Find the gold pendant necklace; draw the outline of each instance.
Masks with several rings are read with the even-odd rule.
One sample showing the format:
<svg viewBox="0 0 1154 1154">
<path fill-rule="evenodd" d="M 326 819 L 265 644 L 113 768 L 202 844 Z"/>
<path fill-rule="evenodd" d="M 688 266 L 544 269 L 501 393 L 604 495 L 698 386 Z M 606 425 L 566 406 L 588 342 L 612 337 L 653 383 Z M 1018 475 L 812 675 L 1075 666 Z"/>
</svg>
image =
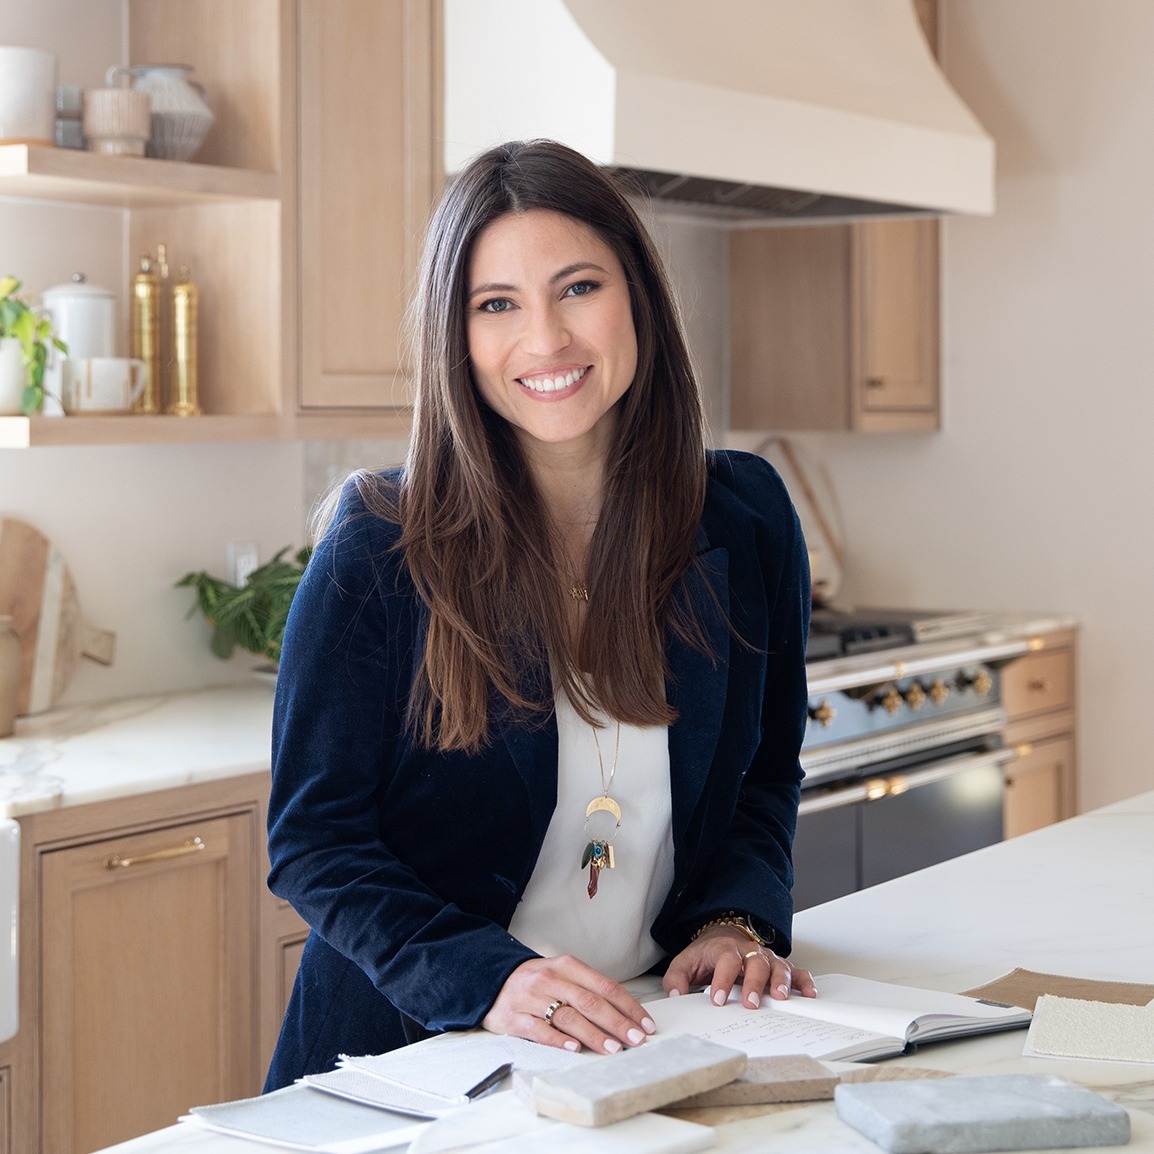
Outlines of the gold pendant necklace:
<svg viewBox="0 0 1154 1154">
<path fill-rule="evenodd" d="M 600 873 L 604 868 L 615 869 L 613 840 L 620 828 L 621 820 L 620 806 L 610 794 L 618 763 L 621 724 L 617 721 L 613 763 L 609 777 L 606 782 L 601 751 L 596 726 L 592 727 L 597 752 L 602 791 L 601 795 L 593 798 L 587 807 L 585 818 L 585 830 L 588 835 L 590 817 L 597 812 L 609 812 L 617 824 L 608 839 L 593 838 L 586 844 L 582 860 L 582 869 L 588 866 L 590 872 L 587 892 L 590 899 L 596 897 Z"/>
<path fill-rule="evenodd" d="M 581 601 L 588 602 L 589 596 L 587 587 L 583 582 L 575 580 L 568 591 L 571 598 Z"/>
</svg>

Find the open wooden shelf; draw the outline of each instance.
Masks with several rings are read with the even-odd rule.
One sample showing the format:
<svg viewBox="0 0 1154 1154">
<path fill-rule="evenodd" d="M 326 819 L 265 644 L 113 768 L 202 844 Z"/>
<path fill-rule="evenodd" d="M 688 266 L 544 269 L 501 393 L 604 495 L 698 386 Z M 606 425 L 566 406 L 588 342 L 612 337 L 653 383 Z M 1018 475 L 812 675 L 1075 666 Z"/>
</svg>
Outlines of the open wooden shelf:
<svg viewBox="0 0 1154 1154">
<path fill-rule="evenodd" d="M 282 182 L 277 174 L 211 165 L 122 156 L 107 156 L 80 150 L 22 145 L 1 145 L 0 150 L 0 196 L 98 206 L 132 208 L 242 200 L 278 200 Z"/>
<path fill-rule="evenodd" d="M 107 415 L 103 416 L 42 416 L 32 417 L 8 416 L 0 417 L 0 448 L 24 448 L 55 445 L 168 444 L 266 440 L 285 436 L 286 420 L 275 415 L 207 415 L 196 417 L 180 417 L 160 415 Z"/>
</svg>

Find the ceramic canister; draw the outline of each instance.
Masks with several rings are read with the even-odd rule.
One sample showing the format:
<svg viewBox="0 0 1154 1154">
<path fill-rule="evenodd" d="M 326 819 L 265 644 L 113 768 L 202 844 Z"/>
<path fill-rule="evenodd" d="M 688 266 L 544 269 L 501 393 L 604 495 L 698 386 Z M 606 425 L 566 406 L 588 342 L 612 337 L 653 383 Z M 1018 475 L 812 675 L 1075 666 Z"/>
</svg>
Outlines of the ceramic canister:
<svg viewBox="0 0 1154 1154">
<path fill-rule="evenodd" d="M 55 138 L 55 118 L 57 59 L 54 54 L 39 49 L 11 46 L 0 46 L 0 144 L 20 143 L 52 146 Z"/>
<path fill-rule="evenodd" d="M 44 311 L 52 322 L 54 335 L 67 345 L 69 359 L 116 356 L 116 300 L 112 292 L 99 286 L 88 284 L 83 273 L 74 273 L 71 283 L 57 285 L 41 293 Z M 61 395 L 62 373 L 62 356 L 53 346 L 50 350 L 44 378 L 45 391 L 55 398 Z"/>
</svg>

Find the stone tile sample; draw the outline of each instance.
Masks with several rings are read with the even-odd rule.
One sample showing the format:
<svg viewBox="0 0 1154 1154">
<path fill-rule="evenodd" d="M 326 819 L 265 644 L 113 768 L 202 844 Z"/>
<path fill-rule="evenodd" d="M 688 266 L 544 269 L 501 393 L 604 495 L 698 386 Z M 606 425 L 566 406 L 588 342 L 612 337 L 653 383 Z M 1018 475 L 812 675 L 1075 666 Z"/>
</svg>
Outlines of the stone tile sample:
<svg viewBox="0 0 1154 1154">
<path fill-rule="evenodd" d="M 745 1053 L 689 1035 L 674 1035 L 567 1069 L 535 1076 L 532 1082 L 532 1104 L 537 1113 L 557 1120 L 587 1126 L 604 1126 L 730 1082 L 744 1073 L 748 1061 Z"/>
<path fill-rule="evenodd" d="M 988 1076 L 840 1085 L 835 1090 L 836 1111 L 843 1121 L 892 1154 L 976 1154 L 993 1151 L 1119 1145 L 1129 1142 L 1130 1124 L 1128 1112 L 1103 1097 L 1059 1078 L 1034 1075 L 994 1075 Z"/>
<path fill-rule="evenodd" d="M 689 1108 L 736 1105 L 741 1106 L 832 1099 L 839 1079 L 821 1062 L 807 1055 L 784 1055 L 772 1057 L 750 1058 L 744 1074 L 733 1081 L 674 1103 L 679 1108 Z"/>
</svg>

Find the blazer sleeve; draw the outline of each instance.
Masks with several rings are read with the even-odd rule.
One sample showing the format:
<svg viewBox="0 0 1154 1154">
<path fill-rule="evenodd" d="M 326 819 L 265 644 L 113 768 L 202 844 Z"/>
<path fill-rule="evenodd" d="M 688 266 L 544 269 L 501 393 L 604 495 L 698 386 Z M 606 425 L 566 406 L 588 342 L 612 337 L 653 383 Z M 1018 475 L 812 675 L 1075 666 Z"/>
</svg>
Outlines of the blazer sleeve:
<svg viewBox="0 0 1154 1154">
<path fill-rule="evenodd" d="M 273 719 L 272 784 L 269 813 L 270 889 L 287 900 L 329 945 L 356 963 L 395 1007 L 423 1026 L 439 1030 L 477 1026 L 513 968 L 535 955 L 495 921 L 442 899 L 416 871 L 393 852 L 386 838 L 390 789 L 405 787 L 396 780 L 407 751 L 403 716 L 416 656 L 416 598 L 395 545 L 397 530 L 366 510 L 350 482 L 333 524 L 311 559 L 292 604 L 281 657 Z"/>
<path fill-rule="evenodd" d="M 731 911 L 749 915 L 757 928 L 772 932 L 775 951 L 784 956 L 791 952 L 792 895 L 792 849 L 802 777 L 799 754 L 807 719 L 805 652 L 811 606 L 808 555 L 799 520 L 780 477 L 764 459 L 747 454 L 720 453 L 715 456 L 715 477 L 720 493 L 708 531 L 711 543 L 724 542 L 728 552 L 731 637 L 725 723 L 711 775 L 692 873 L 681 896 L 666 947 L 676 953 L 703 923 Z"/>
</svg>

